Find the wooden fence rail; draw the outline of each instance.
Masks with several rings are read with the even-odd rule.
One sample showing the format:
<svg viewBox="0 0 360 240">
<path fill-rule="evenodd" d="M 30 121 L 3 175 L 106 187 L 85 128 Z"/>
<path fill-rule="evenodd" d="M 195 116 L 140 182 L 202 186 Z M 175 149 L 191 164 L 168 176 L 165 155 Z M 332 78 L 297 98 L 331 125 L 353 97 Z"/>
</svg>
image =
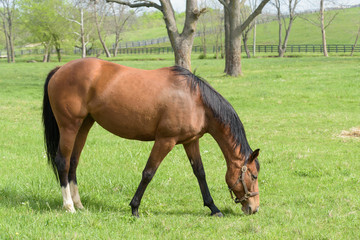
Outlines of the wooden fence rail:
<svg viewBox="0 0 360 240">
<path fill-rule="evenodd" d="M 129 48 L 122 48 L 118 49 L 118 54 L 160 54 L 173 53 L 173 49 L 170 47 L 133 47 Z M 312 44 L 303 44 L 299 45 L 288 45 L 286 52 L 289 53 L 319 53 L 323 52 L 323 46 L 319 44 L 318 45 Z M 354 46 L 351 44 L 328 44 L 327 49 L 329 53 L 349 53 L 353 50 Z M 256 45 L 255 49 L 257 53 L 278 53 L 278 45 Z M 44 49 L 27 49 L 25 50 L 15 50 L 15 56 L 28 55 L 39 55 L 44 54 Z M 87 55 L 89 56 L 100 55 L 104 54 L 103 49 L 89 49 Z M 71 54 L 80 55 L 82 51 L 76 47 L 73 51 L 65 50 L 61 50 L 62 54 L 71 55 Z M 193 46 L 193 53 L 203 53 L 203 46 Z M 207 47 L 207 53 L 216 53 L 216 46 Z M 6 57 L 6 50 L 0 50 L 0 55 L 2 58 Z M 354 52 L 360 52 L 360 45 L 355 47 Z M 251 53 L 253 50 L 253 46 L 249 45 L 248 47 Z M 110 52 L 113 53 L 114 49 L 110 49 Z M 244 53 L 244 46 L 242 46 L 242 50 Z M 220 47 L 218 47 L 218 52 L 220 52 Z M 55 50 L 52 51 L 55 53 Z"/>
</svg>

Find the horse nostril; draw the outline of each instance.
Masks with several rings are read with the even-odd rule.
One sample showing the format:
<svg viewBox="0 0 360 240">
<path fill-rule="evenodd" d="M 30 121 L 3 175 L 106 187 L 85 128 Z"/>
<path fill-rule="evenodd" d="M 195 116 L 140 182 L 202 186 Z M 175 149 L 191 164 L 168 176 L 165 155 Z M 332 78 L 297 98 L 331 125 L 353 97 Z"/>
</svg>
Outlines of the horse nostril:
<svg viewBox="0 0 360 240">
<path fill-rule="evenodd" d="M 252 214 L 253 213 L 251 207 L 249 205 L 248 210 L 248 214 Z"/>
</svg>

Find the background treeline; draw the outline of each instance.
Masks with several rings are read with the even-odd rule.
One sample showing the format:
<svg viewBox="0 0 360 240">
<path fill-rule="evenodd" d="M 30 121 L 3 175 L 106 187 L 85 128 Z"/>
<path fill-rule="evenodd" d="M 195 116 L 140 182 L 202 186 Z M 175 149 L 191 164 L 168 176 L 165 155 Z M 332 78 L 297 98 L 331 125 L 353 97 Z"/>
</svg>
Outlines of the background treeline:
<svg viewBox="0 0 360 240">
<path fill-rule="evenodd" d="M 95 49 L 102 49 L 107 56 L 116 56 L 119 48 L 132 47 L 131 42 L 136 41 L 148 40 L 167 37 L 167 33 L 161 11 L 144 11 L 140 9 L 132 9 L 119 4 L 102 1 L 80 0 L 69 0 L 65 1 L 57 0 L 0 0 L 1 23 L 0 28 L 0 49 L 2 57 L 10 56 L 11 52 L 7 51 L 10 45 L 16 50 L 35 49 L 42 49 L 43 61 L 49 61 L 51 50 L 57 54 L 57 58 L 61 62 L 61 52 L 81 53 L 83 57 L 87 55 Z M 197 27 L 197 34 L 194 41 L 194 46 L 200 46 L 205 58 L 207 54 L 207 49 L 220 49 L 215 53 L 217 57 L 222 56 L 224 37 L 223 27 L 224 21 L 223 8 L 220 4 L 202 2 L 202 7 L 207 7 L 207 12 L 200 17 Z M 326 14 L 330 18 L 335 17 L 327 29 L 327 44 L 354 44 L 360 23 L 360 7 L 351 8 L 328 10 Z M 279 28 L 275 12 L 265 12 L 256 18 L 257 26 L 255 33 L 253 25 L 243 32 L 243 38 L 245 45 L 263 45 L 267 44 L 272 45 L 278 44 L 279 40 L 278 36 Z M 318 13 L 301 13 L 294 22 L 290 36 L 287 44 L 321 44 L 321 35 L 317 26 L 311 23 L 318 21 Z M 169 47 L 170 43 L 166 41 L 152 41 L 145 46 Z M 186 13 L 176 13 L 177 25 L 182 28 Z M 246 6 L 242 14 L 245 18 L 250 13 L 249 6 Z M 11 19 L 11 33 L 7 24 Z M 284 18 L 288 19 L 289 15 L 284 14 Z M 252 40 L 256 35 L 256 43 Z"/>
</svg>

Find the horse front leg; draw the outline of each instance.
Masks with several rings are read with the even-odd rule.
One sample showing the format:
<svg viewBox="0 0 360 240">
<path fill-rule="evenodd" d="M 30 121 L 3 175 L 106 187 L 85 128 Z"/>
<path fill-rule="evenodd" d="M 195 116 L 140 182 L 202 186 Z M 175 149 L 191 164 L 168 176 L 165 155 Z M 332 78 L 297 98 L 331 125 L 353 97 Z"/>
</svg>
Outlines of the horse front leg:
<svg viewBox="0 0 360 240">
<path fill-rule="evenodd" d="M 138 209 L 140 205 L 141 200 L 146 189 L 146 188 L 152 179 L 156 172 L 160 164 L 167 154 L 172 150 L 176 143 L 175 139 L 171 139 L 159 139 L 155 140 L 155 142 L 148 160 L 146 165 L 142 173 L 142 178 L 135 194 L 130 203 L 132 210 L 132 216 L 139 217 Z"/>
<path fill-rule="evenodd" d="M 199 145 L 199 141 L 198 139 L 190 143 L 184 145 L 185 150 L 190 162 L 193 169 L 194 174 L 196 177 L 198 181 L 202 195 L 204 203 L 204 206 L 208 206 L 211 211 L 211 215 L 214 216 L 222 217 L 223 215 L 220 211 L 215 205 L 210 193 L 206 180 L 205 172 L 204 169 L 200 154 Z"/>
</svg>

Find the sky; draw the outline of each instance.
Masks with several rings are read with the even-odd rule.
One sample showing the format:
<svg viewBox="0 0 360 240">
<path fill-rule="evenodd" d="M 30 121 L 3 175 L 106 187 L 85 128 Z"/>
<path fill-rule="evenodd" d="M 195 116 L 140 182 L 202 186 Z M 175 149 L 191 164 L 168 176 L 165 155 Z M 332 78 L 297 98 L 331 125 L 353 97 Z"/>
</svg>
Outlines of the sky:
<svg viewBox="0 0 360 240">
<path fill-rule="evenodd" d="M 310 10 L 314 10 L 320 8 L 318 7 L 319 3 L 319 0 L 301 0 L 298 6 L 298 10 L 303 11 Z M 186 0 L 171 0 L 171 2 L 173 6 L 175 11 L 180 12 L 186 11 L 185 10 Z M 337 0 L 331 2 L 336 2 L 336 5 L 353 5 L 360 4 L 360 0 Z M 325 1 L 326 7 L 332 7 L 335 5 L 328 4 L 332 1 L 326 0 Z M 271 5 L 268 3 L 264 10 L 265 11 L 271 11 Z M 216 0 L 206 0 L 207 3 L 216 2 Z M 198 0 L 199 3 L 205 0 Z M 260 2 L 260 0 L 257 1 Z"/>
</svg>

